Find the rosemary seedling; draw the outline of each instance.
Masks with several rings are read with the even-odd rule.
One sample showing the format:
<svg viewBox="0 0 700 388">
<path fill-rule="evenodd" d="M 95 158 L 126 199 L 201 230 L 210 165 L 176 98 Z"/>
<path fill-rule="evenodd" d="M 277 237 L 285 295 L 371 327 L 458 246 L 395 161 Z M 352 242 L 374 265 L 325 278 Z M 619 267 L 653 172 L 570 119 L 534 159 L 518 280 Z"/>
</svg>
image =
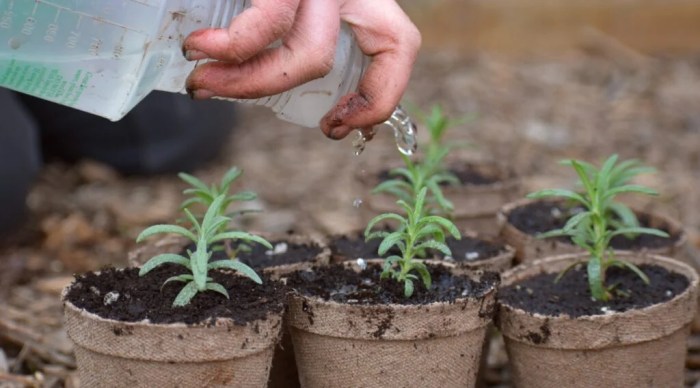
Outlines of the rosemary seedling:
<svg viewBox="0 0 700 388">
<path fill-rule="evenodd" d="M 384 255 L 393 247 L 397 247 L 402 255 L 393 255 L 386 258 L 383 265 L 382 279 L 391 278 L 404 284 L 404 295 L 408 298 L 414 293 L 414 282 L 420 278 L 427 290 L 431 284 L 431 276 L 424 262 L 415 259 L 418 252 L 428 249 L 435 249 L 448 256 L 452 254 L 445 242 L 446 232 L 458 239 L 462 238 L 456 226 L 449 220 L 439 216 L 425 214 L 424 210 L 427 188 L 423 187 L 418 193 L 413 205 L 403 200 L 399 200 L 397 204 L 405 211 L 405 216 L 395 213 L 386 213 L 373 218 L 368 224 L 364 234 L 366 239 L 383 238 L 378 250 L 379 255 Z M 377 224 L 389 220 L 399 222 L 399 226 L 393 233 L 383 230 L 371 231 Z"/>
<path fill-rule="evenodd" d="M 189 273 L 172 277 L 166 280 L 163 285 L 174 281 L 186 283 L 173 302 L 174 307 L 187 305 L 198 292 L 211 291 L 217 292 L 229 298 L 228 292 L 221 284 L 214 282 L 212 278 L 208 276 L 209 270 L 220 269 L 229 269 L 249 278 L 259 284 L 263 281 L 253 269 L 236 259 L 232 260 L 209 261 L 213 252 L 210 247 L 215 243 L 225 240 L 239 240 L 247 242 L 255 242 L 272 249 L 271 244 L 263 238 L 241 231 L 222 231 L 230 223 L 230 218 L 221 214 L 227 199 L 227 194 L 222 194 L 214 198 L 207 210 L 201 222 L 186 208 L 182 210 L 193 226 L 192 231 L 178 225 L 156 225 L 146 228 L 137 238 L 138 243 L 149 237 L 157 234 L 172 233 L 185 237 L 195 243 L 195 251 L 187 250 L 187 256 L 168 253 L 158 255 L 152 258 L 141 267 L 139 275 L 143 276 L 155 268 L 166 263 L 181 265 L 187 269 Z"/>
<path fill-rule="evenodd" d="M 655 191 L 644 186 L 628 183 L 633 177 L 651 169 L 641 166 L 636 160 L 624 161 L 618 164 L 618 155 L 613 155 L 605 161 L 600 169 L 590 164 L 576 160 L 569 160 L 562 163 L 572 166 L 578 176 L 584 192 L 580 193 L 564 189 L 548 189 L 529 194 L 528 198 L 538 198 L 553 197 L 564 198 L 584 209 L 569 218 L 564 227 L 541 234 L 541 238 L 560 236 L 569 236 L 575 244 L 588 252 L 587 269 L 589 287 L 594 300 L 606 301 L 612 298 L 615 285 L 606 285 L 606 270 L 612 266 L 627 268 L 639 276 L 645 283 L 649 283 L 649 279 L 636 265 L 615 257 L 614 251 L 610 246 L 611 239 L 618 235 L 648 234 L 668 238 L 668 233 L 652 228 L 640 227 L 634 214 L 627 206 L 615 201 L 617 196 L 624 193 L 635 193 L 649 195 L 658 195 Z M 574 263 L 559 274 L 556 282 L 569 270 L 579 263 Z"/>
</svg>

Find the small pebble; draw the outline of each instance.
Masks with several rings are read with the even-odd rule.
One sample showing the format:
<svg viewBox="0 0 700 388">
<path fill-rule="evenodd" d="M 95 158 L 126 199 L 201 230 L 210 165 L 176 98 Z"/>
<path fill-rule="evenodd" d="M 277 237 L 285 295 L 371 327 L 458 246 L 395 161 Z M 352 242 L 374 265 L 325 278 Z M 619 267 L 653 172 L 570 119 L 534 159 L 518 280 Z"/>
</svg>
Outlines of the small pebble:
<svg viewBox="0 0 700 388">
<path fill-rule="evenodd" d="M 90 289 L 90 291 L 96 295 L 100 296 L 99 295 L 101 294 L 99 290 L 94 286 L 91 286 Z"/>
</svg>

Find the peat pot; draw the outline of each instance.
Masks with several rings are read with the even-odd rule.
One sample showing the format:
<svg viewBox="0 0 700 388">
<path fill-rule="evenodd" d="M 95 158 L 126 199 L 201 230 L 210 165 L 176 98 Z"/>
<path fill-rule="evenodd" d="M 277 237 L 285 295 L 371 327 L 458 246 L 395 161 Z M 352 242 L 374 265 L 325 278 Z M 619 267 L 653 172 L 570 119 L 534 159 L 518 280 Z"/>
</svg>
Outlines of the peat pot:
<svg viewBox="0 0 700 388">
<path fill-rule="evenodd" d="M 677 292 L 666 291 L 666 301 L 641 308 L 633 308 L 622 311 L 611 311 L 602 306 L 597 313 L 573 318 L 568 314 L 552 315 L 536 313 L 512 306 L 502 295 L 512 285 L 517 292 L 524 289 L 523 282 L 544 273 L 557 273 L 574 262 L 586 258 L 579 254 L 557 256 L 517 266 L 503 275 L 496 324 L 503 334 L 512 369 L 514 386 L 526 388 L 593 387 L 683 387 L 686 347 L 690 324 L 695 313 L 698 288 L 698 275 L 690 266 L 676 260 L 651 254 L 621 253 L 617 256 L 638 265 L 649 264 L 660 267 L 675 275 L 686 287 L 679 286 Z M 662 281 L 660 294 L 671 283 Z M 554 295 L 535 295 L 538 299 L 547 297 L 551 301 Z"/>
<path fill-rule="evenodd" d="M 342 303 L 298 292 L 291 294 L 289 301 L 289 328 L 292 335 L 301 387 L 406 387 L 410 386 L 431 387 L 474 387 L 487 326 L 493 313 L 496 280 L 481 282 L 480 288 L 475 288 L 474 295 L 458 298 L 452 302 L 438 302 L 426 304 L 397 304 L 391 303 L 371 305 L 353 303 L 350 299 Z M 352 268 L 359 273 L 357 265 L 348 262 L 338 268 Z"/>
</svg>

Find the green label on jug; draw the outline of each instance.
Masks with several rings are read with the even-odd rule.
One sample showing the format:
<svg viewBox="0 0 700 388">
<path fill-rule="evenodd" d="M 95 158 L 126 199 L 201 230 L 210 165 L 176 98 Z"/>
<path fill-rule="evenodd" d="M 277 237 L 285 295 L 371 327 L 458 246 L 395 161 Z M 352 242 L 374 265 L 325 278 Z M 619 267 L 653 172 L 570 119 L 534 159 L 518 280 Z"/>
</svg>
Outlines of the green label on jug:
<svg viewBox="0 0 700 388">
<path fill-rule="evenodd" d="M 92 73 L 81 69 L 72 70 L 72 74 L 62 74 L 58 69 L 36 63 L 18 61 L 13 59 L 4 64 L 0 64 L 0 85 L 14 90 L 69 106 L 74 106 L 87 87 L 89 82 L 92 77 Z"/>
</svg>

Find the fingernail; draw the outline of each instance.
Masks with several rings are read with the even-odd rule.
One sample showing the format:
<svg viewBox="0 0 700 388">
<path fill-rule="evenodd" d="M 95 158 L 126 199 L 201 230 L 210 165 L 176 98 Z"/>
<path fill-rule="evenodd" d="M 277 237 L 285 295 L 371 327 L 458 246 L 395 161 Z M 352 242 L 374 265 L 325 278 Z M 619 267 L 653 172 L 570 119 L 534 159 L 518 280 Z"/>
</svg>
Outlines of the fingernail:
<svg viewBox="0 0 700 388">
<path fill-rule="evenodd" d="M 337 126 L 332 129 L 329 134 L 328 137 L 334 140 L 339 140 L 344 132 L 345 132 L 345 130 L 344 126 Z"/>
<path fill-rule="evenodd" d="M 196 89 L 186 88 L 186 91 L 190 98 L 194 100 L 199 100 L 208 99 L 215 96 L 215 93 L 212 92 L 208 90 L 202 89 Z"/>
<path fill-rule="evenodd" d="M 204 52 L 196 50 L 185 50 L 183 47 L 183 53 L 185 57 L 188 61 L 193 61 L 206 59 L 209 57 Z"/>
</svg>

